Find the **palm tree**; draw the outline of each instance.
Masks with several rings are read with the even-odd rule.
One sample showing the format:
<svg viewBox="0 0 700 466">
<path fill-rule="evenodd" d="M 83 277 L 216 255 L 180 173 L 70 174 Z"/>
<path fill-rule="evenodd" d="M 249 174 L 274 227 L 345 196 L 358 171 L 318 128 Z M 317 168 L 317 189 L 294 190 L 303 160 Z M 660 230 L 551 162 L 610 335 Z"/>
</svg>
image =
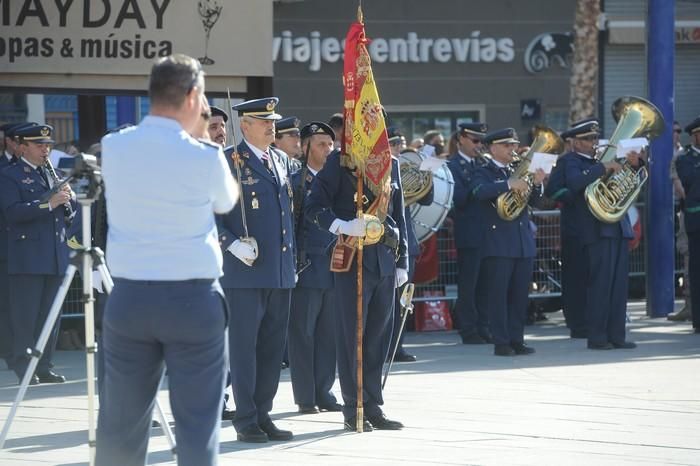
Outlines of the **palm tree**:
<svg viewBox="0 0 700 466">
<path fill-rule="evenodd" d="M 575 121 L 595 115 L 596 111 L 598 75 L 598 40 L 599 34 L 597 23 L 600 12 L 600 0 L 577 0 L 574 25 L 574 50 L 572 68 L 572 73 L 570 81 L 570 121 Z"/>
</svg>

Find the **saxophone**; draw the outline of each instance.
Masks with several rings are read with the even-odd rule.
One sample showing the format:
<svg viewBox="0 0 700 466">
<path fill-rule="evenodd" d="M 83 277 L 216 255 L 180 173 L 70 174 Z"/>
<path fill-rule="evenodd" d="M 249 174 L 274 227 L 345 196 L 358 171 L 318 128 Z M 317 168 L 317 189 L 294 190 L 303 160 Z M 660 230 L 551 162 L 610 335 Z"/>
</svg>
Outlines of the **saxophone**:
<svg viewBox="0 0 700 466">
<path fill-rule="evenodd" d="M 533 179 L 532 174 L 528 171 L 532 158 L 536 152 L 541 152 L 557 154 L 561 153 L 564 149 L 564 143 L 560 136 L 552 129 L 543 125 L 536 125 L 533 129 L 533 134 L 534 140 L 530 148 L 525 155 L 518 157 L 518 162 L 512 177 L 524 180 L 528 185 L 527 192 L 521 193 L 511 190 L 498 196 L 496 203 L 496 209 L 499 216 L 504 220 L 511 221 L 518 217 L 528 203 L 533 186 Z"/>
</svg>

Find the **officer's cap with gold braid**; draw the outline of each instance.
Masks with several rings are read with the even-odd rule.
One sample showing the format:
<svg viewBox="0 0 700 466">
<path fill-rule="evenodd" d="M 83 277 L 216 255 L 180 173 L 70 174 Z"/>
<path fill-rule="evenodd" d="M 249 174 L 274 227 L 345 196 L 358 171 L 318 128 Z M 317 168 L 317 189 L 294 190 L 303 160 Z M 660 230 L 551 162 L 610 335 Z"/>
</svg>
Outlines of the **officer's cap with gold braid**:
<svg viewBox="0 0 700 466">
<path fill-rule="evenodd" d="M 299 135 L 299 127 L 301 123 L 301 120 L 294 116 L 278 119 L 275 124 L 275 131 L 277 135 L 287 134 L 294 135 Z"/>
<path fill-rule="evenodd" d="M 569 129 L 565 132 L 567 138 L 586 138 L 590 136 L 600 137 L 600 124 L 596 118 L 587 118 L 573 123 Z"/>
<path fill-rule="evenodd" d="M 700 116 L 696 118 L 689 124 L 685 127 L 685 131 L 689 134 L 693 134 L 700 131 Z"/>
<path fill-rule="evenodd" d="M 323 134 L 330 136 L 332 140 L 335 140 L 335 134 L 333 130 L 330 126 L 325 123 L 321 122 L 312 122 L 302 127 L 300 134 L 302 140 L 309 138 L 314 135 Z"/>
<path fill-rule="evenodd" d="M 264 98 L 246 101 L 235 105 L 231 108 L 235 111 L 237 111 L 239 116 L 246 116 L 259 119 L 268 120 L 278 120 L 282 118 L 282 116 L 274 112 L 279 100 L 277 97 L 267 97 Z"/>
<path fill-rule="evenodd" d="M 486 144 L 508 144 L 512 143 L 519 144 L 520 142 L 518 138 L 517 132 L 512 128 L 504 128 L 489 133 L 484 136 L 483 141 Z"/>
<path fill-rule="evenodd" d="M 465 136 L 469 134 L 472 134 L 479 137 L 484 137 L 488 130 L 488 126 L 484 123 L 476 122 L 470 123 L 462 123 L 458 124 L 459 133 Z"/>
<path fill-rule="evenodd" d="M 34 125 L 30 126 L 25 126 L 15 130 L 15 137 L 19 138 L 22 141 L 37 143 L 47 143 L 52 144 L 55 142 L 51 137 L 53 131 L 53 127 L 49 125 Z"/>
</svg>

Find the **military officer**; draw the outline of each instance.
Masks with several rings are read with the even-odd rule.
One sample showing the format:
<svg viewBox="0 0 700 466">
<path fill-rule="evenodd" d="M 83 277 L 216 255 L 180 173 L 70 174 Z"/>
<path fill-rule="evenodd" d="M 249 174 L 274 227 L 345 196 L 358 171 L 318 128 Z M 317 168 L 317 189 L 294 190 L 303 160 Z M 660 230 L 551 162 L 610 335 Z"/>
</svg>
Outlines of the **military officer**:
<svg viewBox="0 0 700 466">
<path fill-rule="evenodd" d="M 480 270 L 485 288 L 485 300 L 489 315 L 489 323 L 495 355 L 506 356 L 530 354 L 536 351 L 524 343 L 524 326 L 526 317 L 529 288 L 531 281 L 535 244 L 526 207 L 518 217 L 510 221 L 502 219 L 497 213 L 494 202 L 498 196 L 512 190 L 524 194 L 531 188 L 525 180 L 511 177 L 512 152 L 518 147 L 519 142 L 515 129 L 507 128 L 488 133 L 483 140 L 488 146 L 491 157 L 487 164 L 477 169 L 472 178 L 473 195 L 479 202 L 479 217 L 483 219 L 481 239 L 481 261 Z M 541 184 L 545 175 L 540 168 L 534 173 L 531 200 L 538 199 L 541 194 Z"/>
<path fill-rule="evenodd" d="M 454 182 L 453 206 L 454 237 L 458 258 L 458 296 L 456 307 L 461 339 L 464 344 L 483 344 L 491 342 L 487 310 L 483 301 L 484 286 L 478 286 L 480 265 L 480 249 L 482 242 L 483 226 L 479 216 L 480 202 L 471 194 L 471 184 L 476 170 L 488 163 L 483 156 L 483 139 L 488 128 L 486 124 L 478 122 L 459 124 L 456 132 L 452 138 L 458 150 L 451 157 L 447 164 L 453 176 Z"/>
<path fill-rule="evenodd" d="M 228 114 L 222 109 L 215 106 L 210 106 L 211 116 L 208 125 L 208 132 L 210 139 L 225 148 L 227 141 L 227 130 Z"/>
<path fill-rule="evenodd" d="M 695 334 L 700 333 L 700 116 L 685 127 L 685 131 L 690 135 L 691 141 L 684 154 L 680 155 L 676 162 L 676 169 L 686 195 L 684 207 L 684 218 L 688 239 L 690 284 L 693 328 Z"/>
<path fill-rule="evenodd" d="M 335 134 L 329 126 L 321 122 L 313 122 L 302 127 L 300 135 L 305 160 L 301 170 L 292 175 L 291 179 L 294 192 L 294 208 L 299 280 L 293 292 L 288 337 L 290 370 L 295 403 L 299 406 L 299 413 L 312 414 L 322 411 L 340 411 L 341 407 L 331 390 L 335 380 L 336 364 L 335 311 L 334 278 L 330 268 L 330 256 L 335 236 L 328 231 L 319 229 L 312 222 L 306 222 L 302 212 L 304 201 L 310 191 L 315 177 L 333 149 Z"/>
<path fill-rule="evenodd" d="M 559 157 L 556 164 L 551 173 L 545 189 L 545 196 L 560 203 L 560 246 L 562 267 L 561 276 L 562 306 L 566 324 L 569 329 L 571 338 L 587 338 L 587 330 L 585 313 L 586 309 L 586 285 L 588 278 L 587 274 L 588 266 L 583 244 L 578 235 L 578 230 L 575 218 L 574 198 L 566 185 L 566 168 L 568 163 L 580 157 L 574 148 L 575 144 L 588 146 L 587 142 L 574 142 L 578 139 L 585 140 L 590 136 L 600 136 L 595 132 L 591 132 L 592 124 L 599 125 L 597 118 L 587 118 L 573 123 L 570 128 L 561 134 L 562 139 L 568 141 L 569 151 Z"/>
<path fill-rule="evenodd" d="M 571 224 L 577 233 L 576 240 L 583 246 L 583 254 L 587 262 L 585 312 L 587 345 L 589 349 L 602 350 L 617 348 L 633 348 L 637 345 L 625 339 L 625 325 L 629 267 L 628 242 L 633 236 L 632 230 L 627 214 L 617 223 L 600 222 L 590 211 L 584 195 L 585 187 L 608 173 L 619 171 L 622 167 L 617 161 L 599 163 L 594 156 L 599 137 L 599 126 L 595 119 L 578 125 L 569 130 L 574 153 L 565 164 L 565 184 L 572 197 L 571 206 Z M 641 162 L 638 153 L 627 156 L 630 164 L 636 168 Z"/>
<path fill-rule="evenodd" d="M 391 176 L 391 192 L 388 204 L 388 213 L 384 223 L 384 233 L 379 243 L 364 246 L 363 273 L 363 348 L 364 430 L 378 429 L 393 430 L 401 429 L 404 424 L 387 418 L 382 410 L 381 372 L 389 347 L 389 335 L 393 314 L 394 290 L 408 281 L 408 264 L 405 220 L 402 191 L 397 160 L 392 159 Z M 328 158 L 324 166 L 315 179 L 304 209 L 304 215 L 319 228 L 329 231 L 337 235 L 356 237 L 365 235 L 365 221 L 356 217 L 356 190 L 357 182 L 353 170 L 341 164 L 341 153 L 335 150 Z M 352 431 L 356 429 L 357 389 L 356 371 L 357 263 L 348 252 L 347 271 L 335 273 L 337 347 L 338 372 L 344 404 L 343 411 L 346 429 Z M 366 211 L 375 200 L 369 188 L 365 186 L 363 199 Z"/>
<path fill-rule="evenodd" d="M 293 432 L 278 429 L 268 415 L 279 384 L 280 369 L 287 333 L 291 291 L 295 284 L 295 264 L 292 205 L 292 190 L 282 158 L 270 146 L 275 139 L 274 121 L 281 117 L 274 111 L 278 101 L 276 96 L 243 102 L 232 107 L 239 113 L 244 140 L 235 149 L 231 147 L 224 151 L 234 175 L 240 174 L 242 194 L 239 204 L 229 213 L 218 218 L 219 240 L 224 253 L 224 275 L 221 282 L 230 305 L 232 325 L 229 332 L 232 386 L 237 411 L 233 422 L 239 441 L 260 443 L 270 440 L 290 440 Z"/>
<path fill-rule="evenodd" d="M 302 153 L 300 142 L 300 132 L 299 127 L 301 122 L 297 117 L 292 116 L 279 119 L 275 124 L 275 141 L 273 145 L 283 160 L 289 173 L 293 173 L 301 168 L 301 164 L 300 160 Z"/>
<path fill-rule="evenodd" d="M 34 345 L 41 331 L 68 264 L 68 249 L 66 242 L 65 203 L 72 203 L 72 210 L 77 209 L 69 186 L 50 196 L 47 202 L 41 198 L 52 189 L 53 181 L 44 167 L 53 143 L 51 136 L 53 128 L 47 125 L 31 125 L 20 128 L 15 133 L 21 147 L 22 157 L 18 162 L 5 168 L 2 172 L 2 181 L 0 185 L 0 199 L 7 223 L 8 241 L 8 275 L 10 310 L 13 337 L 13 369 L 21 381 L 28 364 L 24 351 Z M 55 348 L 58 325 L 56 325 L 51 334 L 30 384 L 65 382 L 64 377 L 50 370 L 51 359 Z"/>
</svg>

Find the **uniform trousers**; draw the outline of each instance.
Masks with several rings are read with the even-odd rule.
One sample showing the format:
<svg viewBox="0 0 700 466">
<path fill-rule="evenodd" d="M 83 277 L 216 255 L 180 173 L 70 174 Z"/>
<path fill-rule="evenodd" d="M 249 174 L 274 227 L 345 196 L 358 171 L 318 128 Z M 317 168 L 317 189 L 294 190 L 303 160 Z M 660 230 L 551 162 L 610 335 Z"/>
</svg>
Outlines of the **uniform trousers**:
<svg viewBox="0 0 700 466">
<path fill-rule="evenodd" d="M 588 272 L 586 303 L 586 318 L 589 344 L 623 343 L 625 339 L 626 304 L 627 304 L 629 263 L 628 242 L 625 238 L 601 238 L 596 241 L 585 246 L 585 252 L 588 259 Z"/>
<path fill-rule="evenodd" d="M 461 336 L 465 337 L 476 334 L 483 336 L 489 336 L 489 314 L 484 302 L 484 284 L 479 281 L 481 258 L 479 248 L 459 248 L 457 252 L 458 258 L 458 298 L 456 304 L 457 318 Z"/>
<path fill-rule="evenodd" d="M 363 367 L 363 407 L 365 416 L 376 416 L 382 413 L 380 407 L 383 403 L 381 384 L 382 368 L 388 352 L 390 339 L 388 337 L 393 323 L 394 289 L 395 275 L 381 277 L 378 273 L 365 267 L 363 271 L 363 305 L 362 309 L 363 327 L 362 363 Z M 335 273 L 337 311 L 336 322 L 338 345 L 338 374 L 344 403 L 343 412 L 345 419 L 356 417 L 357 399 L 357 267 L 355 262 L 349 272 Z"/>
<path fill-rule="evenodd" d="M 588 278 L 588 259 L 584 247 L 577 236 L 561 234 L 561 264 L 562 268 L 561 281 L 563 310 L 566 324 L 572 333 L 586 334 L 586 285 Z"/>
<path fill-rule="evenodd" d="M 692 321 L 694 329 L 700 329 L 700 231 L 688 232 L 689 267 L 692 313 Z"/>
<path fill-rule="evenodd" d="M 22 378 L 29 363 L 26 353 L 27 348 L 34 347 L 45 324 L 52 304 L 62 281 L 63 276 L 53 275 L 25 274 L 9 274 L 8 279 L 10 308 L 11 330 L 14 338 L 12 351 L 14 359 L 13 368 L 18 377 Z M 36 373 L 45 373 L 49 371 L 56 344 L 60 319 L 57 320 L 53 327 L 36 369 Z"/>
<path fill-rule="evenodd" d="M 486 289 L 485 304 L 488 311 L 490 329 L 493 343 L 497 345 L 505 345 L 523 343 L 524 339 L 524 328 L 527 312 L 529 288 L 531 281 L 533 262 L 533 258 L 486 257 L 481 260 L 481 272 Z"/>
<path fill-rule="evenodd" d="M 298 287 L 292 291 L 291 307 L 289 323 L 288 340 L 290 372 L 295 404 L 302 406 L 333 406 L 337 401 L 331 390 L 335 380 L 336 368 L 335 305 L 334 289 L 302 288 Z"/>
<path fill-rule="evenodd" d="M 0 358 L 5 359 L 8 364 L 12 364 L 13 360 L 12 351 L 13 341 L 11 327 L 9 296 L 9 290 L 7 268 L 7 261 L 0 261 Z"/>
<path fill-rule="evenodd" d="M 217 464 L 227 348 L 225 335 L 228 314 L 221 289 L 217 280 L 161 281 L 135 281 L 114 278 L 115 285 L 106 307 L 103 325 L 104 374 L 98 423 L 96 464 L 100 466 L 144 466 L 155 399 L 165 364 L 167 368 L 170 403 L 174 417 L 178 464 L 197 466 Z"/>
<path fill-rule="evenodd" d="M 229 330 L 230 365 L 232 390 L 236 407 L 236 415 L 233 421 L 234 428 L 239 432 L 249 426 L 267 422 L 279 384 L 281 364 L 286 341 L 291 295 L 291 289 L 231 288 L 224 288 L 231 312 L 232 325 Z"/>
</svg>

